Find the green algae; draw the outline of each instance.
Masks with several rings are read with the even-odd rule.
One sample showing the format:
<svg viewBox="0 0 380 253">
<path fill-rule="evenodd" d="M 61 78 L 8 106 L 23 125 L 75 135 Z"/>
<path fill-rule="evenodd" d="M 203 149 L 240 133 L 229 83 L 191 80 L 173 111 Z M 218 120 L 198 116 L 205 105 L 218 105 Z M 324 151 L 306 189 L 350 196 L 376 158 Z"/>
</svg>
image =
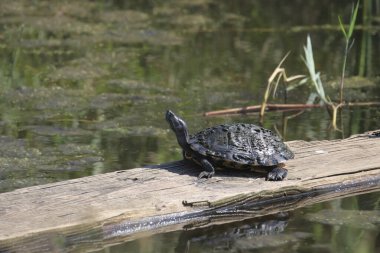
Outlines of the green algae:
<svg viewBox="0 0 380 253">
<path fill-rule="evenodd" d="M 76 173 L 84 173 L 88 175 L 92 168 L 103 161 L 101 153 L 96 146 L 89 145 L 69 144 L 58 144 L 52 147 L 34 147 L 24 139 L 18 139 L 1 136 L 0 139 L 0 192 L 4 192 L 23 187 L 53 182 L 62 180 L 62 177 L 67 179 Z M 68 133 L 54 131 L 54 135 L 63 135 Z M 39 134 L 52 134 L 52 132 Z"/>
<path fill-rule="evenodd" d="M 13 140 L 7 143 L 3 138 L 1 142 L 6 148 L 0 154 L 6 173 L 2 172 L 2 180 L 13 183 L 12 189 L 24 186 L 132 167 L 158 163 L 182 158 L 175 141 L 167 133 L 167 125 L 162 114 L 168 109 L 176 109 L 187 118 L 190 130 L 194 132 L 214 124 L 239 121 L 253 123 L 259 122 L 255 115 L 247 117 L 238 116 L 225 118 L 202 118 L 203 111 L 232 107 L 240 107 L 259 103 L 268 74 L 288 50 L 295 52 L 302 47 L 303 31 L 313 26 L 296 22 L 288 27 L 283 25 L 288 10 L 273 3 L 249 2 L 239 5 L 225 1 L 218 2 L 211 0 L 150 2 L 150 4 L 131 1 L 37 1 L 17 0 L 0 3 L 0 137 Z M 321 120 L 325 115 L 319 111 L 289 123 L 291 130 L 287 135 L 291 139 L 323 139 L 337 137 L 328 131 L 328 121 Z M 329 67 L 328 77 L 333 81 L 336 68 L 340 64 L 339 47 L 331 42 L 336 40 L 337 35 L 322 33 L 326 24 L 316 24 L 321 31 L 320 35 L 329 37 L 314 44 L 319 47 L 320 65 Z M 364 109 L 365 113 L 355 110 L 345 117 L 357 118 L 347 132 L 364 132 L 378 125 L 378 111 Z M 356 101 L 370 95 L 377 99 L 377 80 L 374 88 L 370 92 L 367 84 L 353 92 L 347 92 L 349 98 Z M 80 155 L 74 160 L 74 155 L 55 150 L 70 145 L 70 149 L 88 147 L 100 153 Z M 291 72 L 298 73 L 303 67 L 295 55 L 287 65 Z M 280 115 L 268 116 L 267 127 L 280 129 Z M 289 98 L 303 104 L 305 89 Z M 15 168 L 22 168 L 22 173 L 10 173 L 13 164 Z M 310 5 L 302 5 L 300 12 L 308 13 Z M 301 25 L 305 28 L 301 31 L 291 31 Z M 72 166 L 63 163 L 73 158 Z M 257 11 L 273 7 L 271 12 Z M 271 15 L 274 10 L 281 14 Z"/>
</svg>

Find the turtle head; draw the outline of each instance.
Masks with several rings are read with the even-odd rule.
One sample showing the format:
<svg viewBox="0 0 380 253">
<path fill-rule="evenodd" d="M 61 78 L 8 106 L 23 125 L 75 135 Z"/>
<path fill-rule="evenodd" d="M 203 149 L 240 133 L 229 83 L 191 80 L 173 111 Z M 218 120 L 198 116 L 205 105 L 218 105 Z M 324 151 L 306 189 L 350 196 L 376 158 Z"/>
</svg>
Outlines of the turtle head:
<svg viewBox="0 0 380 253">
<path fill-rule="evenodd" d="M 174 133 L 176 134 L 177 140 L 179 144 L 183 149 L 187 149 L 188 145 L 188 139 L 189 141 L 187 126 L 185 122 L 171 111 L 169 109 L 166 113 L 166 119 Z"/>
</svg>

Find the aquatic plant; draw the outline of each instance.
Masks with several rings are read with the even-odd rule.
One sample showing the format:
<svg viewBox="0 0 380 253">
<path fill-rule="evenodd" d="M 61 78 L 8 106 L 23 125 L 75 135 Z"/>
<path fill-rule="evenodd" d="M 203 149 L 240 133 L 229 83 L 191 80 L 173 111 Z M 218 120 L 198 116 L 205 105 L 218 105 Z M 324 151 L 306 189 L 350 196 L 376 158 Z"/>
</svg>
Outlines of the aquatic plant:
<svg viewBox="0 0 380 253">
<path fill-rule="evenodd" d="M 301 57 L 305 64 L 309 72 L 310 80 L 311 78 L 311 83 L 313 84 L 318 95 L 323 102 L 327 104 L 331 103 L 330 99 L 327 98 L 325 94 L 324 87 L 320 77 L 320 72 L 316 72 L 313 53 L 311 40 L 309 34 L 307 37 L 307 43 L 305 47 L 304 45 L 304 51 L 305 57 Z"/>
<path fill-rule="evenodd" d="M 267 107 L 267 103 L 271 92 L 271 90 L 273 94 L 273 98 L 276 94 L 277 89 L 280 81 L 283 80 L 283 82 L 287 84 L 298 79 L 305 77 L 304 75 L 296 75 L 288 77 L 287 77 L 286 73 L 285 68 L 281 67 L 283 63 L 286 59 L 290 53 L 289 51 L 283 58 L 275 69 L 272 73 L 268 80 L 267 85 L 262 104 L 261 103 L 260 115 L 261 119 L 264 116 L 266 107 Z"/>
<path fill-rule="evenodd" d="M 360 41 L 360 50 L 358 58 L 359 63 L 358 66 L 358 75 L 363 77 L 366 76 L 368 77 L 373 75 L 373 56 L 371 52 L 373 52 L 373 48 L 374 44 L 372 38 L 373 33 L 371 31 L 372 23 L 375 17 L 376 16 L 372 16 L 373 12 L 377 17 L 378 12 L 379 12 L 378 8 L 375 8 L 375 4 L 370 0 L 365 0 L 367 1 L 363 1 L 361 14 L 362 20 L 362 26 L 366 28 L 362 30 L 362 35 Z"/>
<path fill-rule="evenodd" d="M 304 48 L 305 57 L 300 56 L 303 60 L 309 72 L 310 77 L 312 85 L 314 86 L 321 101 L 330 108 L 332 109 L 332 125 L 334 129 L 338 130 L 337 126 L 336 125 L 338 109 L 345 104 L 341 103 L 337 104 L 331 101 L 329 97 L 326 97 L 323 84 L 320 77 L 320 72 L 316 72 L 314 60 L 311 40 L 309 35 L 308 34 L 307 40 L 307 44 Z"/>
<path fill-rule="evenodd" d="M 343 94 L 344 80 L 346 68 L 346 64 L 348 56 L 348 53 L 352 46 L 355 40 L 351 39 L 353 32 L 355 26 L 358 9 L 360 1 L 358 1 L 355 8 L 352 8 L 350 22 L 348 31 L 346 31 L 346 29 L 344 25 L 340 16 L 338 16 L 340 27 L 345 38 L 345 43 L 346 41 L 345 48 L 343 62 L 342 67 L 342 71 L 340 85 L 340 104 L 344 103 L 343 102 Z"/>
<path fill-rule="evenodd" d="M 347 60 L 349 51 L 354 43 L 352 36 L 356 21 L 357 14 L 359 5 L 359 1 L 358 1 L 355 8 L 352 9 L 351 17 L 349 27 L 347 31 L 344 25 L 340 16 L 338 16 L 340 27 L 345 38 L 345 48 L 342 69 L 340 84 L 340 99 L 339 103 L 334 102 L 328 97 L 326 97 L 323 84 L 320 77 L 320 73 L 315 71 L 315 65 L 314 60 L 311 40 L 309 34 L 307 38 L 307 43 L 304 47 L 304 51 L 305 57 L 302 58 L 308 70 L 311 81 L 316 90 L 318 95 L 324 104 L 325 103 L 332 111 L 332 125 L 334 129 L 338 130 L 336 123 L 339 108 L 345 105 L 343 98 L 344 83 L 346 67 Z"/>
<path fill-rule="evenodd" d="M 307 38 L 307 43 L 304 47 L 304 51 L 305 57 L 302 58 L 308 70 L 311 81 L 318 95 L 324 104 L 328 105 L 332 110 L 332 124 L 334 129 L 338 129 L 336 124 L 338 109 L 344 105 L 343 96 L 343 91 L 346 66 L 349 51 L 353 44 L 354 40 L 351 39 L 355 25 L 359 5 L 359 1 L 358 1 L 355 8 L 352 9 L 351 17 L 348 31 L 347 32 L 340 16 L 338 16 L 340 27 L 344 35 L 346 41 L 344 54 L 344 58 L 342 66 L 342 71 L 340 83 L 340 103 L 333 103 L 330 98 L 326 95 L 322 81 L 320 77 L 320 72 L 316 72 L 311 41 L 309 34 Z M 275 69 L 269 78 L 261 106 L 260 113 L 261 118 L 263 118 L 271 90 L 274 96 L 275 96 L 279 82 L 282 81 L 287 84 L 291 82 L 304 77 L 304 75 L 298 75 L 287 77 L 285 69 L 281 66 L 290 53 L 288 52 Z M 303 83 L 302 79 L 300 83 Z"/>
</svg>

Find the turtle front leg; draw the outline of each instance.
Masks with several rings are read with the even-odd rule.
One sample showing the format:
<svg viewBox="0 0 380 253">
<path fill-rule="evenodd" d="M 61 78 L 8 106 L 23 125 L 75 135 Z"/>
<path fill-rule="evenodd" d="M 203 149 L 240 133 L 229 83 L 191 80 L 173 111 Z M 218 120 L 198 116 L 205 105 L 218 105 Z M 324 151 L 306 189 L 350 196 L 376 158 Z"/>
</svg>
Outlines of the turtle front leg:
<svg viewBox="0 0 380 253">
<path fill-rule="evenodd" d="M 205 178 L 210 178 L 215 174 L 215 170 L 212 164 L 206 159 L 202 159 L 199 161 L 201 165 L 204 170 L 199 174 L 198 179 Z"/>
<path fill-rule="evenodd" d="M 267 175 L 266 180 L 269 181 L 282 181 L 287 175 L 287 169 L 279 167 L 274 167 Z"/>
</svg>

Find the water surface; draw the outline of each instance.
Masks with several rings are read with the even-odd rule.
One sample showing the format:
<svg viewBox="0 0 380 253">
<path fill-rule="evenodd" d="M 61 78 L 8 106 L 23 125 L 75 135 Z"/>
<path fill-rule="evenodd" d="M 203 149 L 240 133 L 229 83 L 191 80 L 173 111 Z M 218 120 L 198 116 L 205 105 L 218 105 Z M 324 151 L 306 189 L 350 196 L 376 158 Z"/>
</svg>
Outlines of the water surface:
<svg viewBox="0 0 380 253">
<path fill-rule="evenodd" d="M 186 119 L 191 133 L 218 123 L 241 122 L 260 124 L 260 117 L 255 114 L 205 118 L 202 114 L 206 111 L 260 104 L 269 76 L 287 52 L 292 51 L 284 65 L 288 76 L 308 73 L 300 57 L 308 34 L 312 37 L 317 71 L 320 71 L 329 96 L 334 100 L 338 97 L 337 89 L 327 84 L 338 84 L 343 59 L 344 39 L 337 25 L 337 16 L 342 15 L 347 21 L 351 8 L 351 1 L 292 1 L 285 5 L 275 1 L 92 1 L 35 1 L 17 0 L 0 4 L 0 192 L 11 191 L 18 188 L 181 159 L 181 152 L 164 119 L 164 111 L 169 108 Z M 129 249 L 141 252 L 173 251 L 176 245 L 190 244 L 188 252 L 205 252 L 219 249 L 234 252 L 265 252 L 266 248 L 285 250 L 290 243 L 298 251 L 338 252 L 370 245 L 361 252 L 368 252 L 379 247 L 378 224 L 362 231 L 355 227 L 346 230 L 346 224 L 326 224 L 305 214 L 321 210 L 339 211 L 344 203 L 357 203 L 367 198 L 378 204 L 379 194 L 373 193 L 322 204 L 296 211 L 284 220 L 273 217 L 259 221 L 255 220 L 197 230 L 193 232 L 182 231 L 150 237 L 110 248 L 112 252 Z M 296 112 L 271 112 L 266 115 L 262 125 L 278 132 L 287 140 L 319 140 L 340 138 L 380 128 L 380 110 L 375 107 L 354 107 L 344 110 L 338 124 L 342 131 L 334 131 L 331 126 L 330 115 L 324 108 L 308 110 L 296 116 Z M 374 22 L 371 30 L 357 30 L 348 61 L 346 99 L 350 101 L 379 101 L 379 48 L 378 28 Z M 314 89 L 306 85 L 287 93 L 289 103 L 305 103 Z M 253 234 L 258 224 L 273 221 L 280 226 L 276 234 L 261 234 L 258 240 Z M 378 210 L 378 205 L 369 204 L 355 206 L 354 212 L 371 207 L 371 211 Z M 275 103 L 283 103 L 284 88 L 280 85 L 278 97 L 270 99 Z M 363 65 L 360 59 L 365 59 L 364 78 L 355 79 Z M 262 236 L 277 244 L 266 245 Z M 233 246 L 219 245 L 218 240 Z M 234 235 L 234 230 L 241 231 L 241 235 Z M 375 21 L 379 13 L 373 12 Z M 359 240 L 355 245 L 351 238 Z"/>
</svg>

